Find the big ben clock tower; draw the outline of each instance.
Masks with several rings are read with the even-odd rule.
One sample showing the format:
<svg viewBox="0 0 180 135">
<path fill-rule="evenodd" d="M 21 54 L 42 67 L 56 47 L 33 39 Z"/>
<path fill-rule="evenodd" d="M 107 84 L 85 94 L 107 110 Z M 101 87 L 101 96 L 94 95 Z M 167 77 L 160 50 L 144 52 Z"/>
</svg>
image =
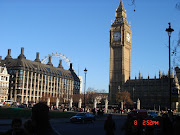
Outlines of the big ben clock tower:
<svg viewBox="0 0 180 135">
<path fill-rule="evenodd" d="M 119 5 L 118 8 L 117 10 L 116 8 L 116 16 L 115 21 L 111 24 L 110 35 L 110 75 L 109 94 L 109 99 L 111 104 L 115 103 L 116 101 L 116 94 L 121 90 L 123 90 L 123 84 L 130 78 L 131 64 L 131 31 L 130 26 L 127 21 L 126 18 L 126 10 L 125 10 L 123 5 L 122 0 L 121 0 Z"/>
</svg>

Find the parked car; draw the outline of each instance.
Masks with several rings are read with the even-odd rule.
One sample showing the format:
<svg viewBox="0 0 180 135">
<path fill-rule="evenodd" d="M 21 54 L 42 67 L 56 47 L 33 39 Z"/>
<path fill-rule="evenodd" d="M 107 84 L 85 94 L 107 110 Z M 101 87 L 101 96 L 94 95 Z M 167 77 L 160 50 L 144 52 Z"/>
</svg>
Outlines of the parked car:
<svg viewBox="0 0 180 135">
<path fill-rule="evenodd" d="M 127 117 L 128 119 L 131 118 L 135 119 L 140 118 L 147 118 L 148 114 L 147 115 L 147 110 L 145 109 L 138 109 L 131 111 L 126 114 L 128 114 Z"/>
<path fill-rule="evenodd" d="M 94 115 L 90 113 L 89 113 L 81 112 L 83 113 L 78 113 L 74 116 L 70 118 L 70 122 L 73 122 L 71 123 L 76 122 L 80 122 L 85 123 L 83 122 L 91 121 L 91 122 L 95 121 L 95 115 Z"/>
<path fill-rule="evenodd" d="M 12 100 L 4 100 L 4 105 L 12 105 L 14 101 Z"/>
<path fill-rule="evenodd" d="M 131 111 L 127 113 L 127 117 L 128 119 L 132 118 L 136 118 L 137 116 L 137 112 L 138 111 L 135 110 Z"/>
<path fill-rule="evenodd" d="M 25 104 L 20 104 L 22 105 L 18 105 L 18 108 L 26 108 L 28 106 Z"/>
<path fill-rule="evenodd" d="M 154 118 L 158 117 L 157 113 L 153 111 L 149 111 L 147 112 L 149 117 L 150 115 L 153 119 Z"/>
</svg>

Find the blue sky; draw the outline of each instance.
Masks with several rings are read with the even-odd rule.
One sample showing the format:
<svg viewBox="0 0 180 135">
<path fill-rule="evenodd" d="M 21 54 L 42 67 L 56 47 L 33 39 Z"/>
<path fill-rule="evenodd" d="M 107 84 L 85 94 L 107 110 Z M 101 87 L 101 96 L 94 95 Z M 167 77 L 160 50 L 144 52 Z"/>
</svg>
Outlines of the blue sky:
<svg viewBox="0 0 180 135">
<path fill-rule="evenodd" d="M 75 71 L 84 77 L 84 68 L 86 67 L 88 71 L 87 74 L 87 83 L 86 88 L 91 87 L 99 90 L 104 89 L 108 92 L 109 78 L 109 61 L 110 57 L 109 42 L 109 32 L 111 25 L 111 20 L 115 20 L 115 11 L 119 4 L 120 0 L 65 0 L 67 1 L 59 0 L 0 0 L 0 47 L 1 45 L 0 54 L 3 58 L 7 55 L 7 50 L 11 48 L 11 56 L 16 59 L 20 53 L 20 48 L 25 47 L 25 55 L 27 59 L 34 60 L 36 56 L 36 52 L 40 52 L 40 59 L 42 59 L 49 54 L 58 52 L 64 54 L 72 61 Z M 179 37 L 180 25 L 180 9 L 176 8 L 176 5 L 180 4 L 180 0 L 134 0 L 135 4 L 131 4 L 133 0 L 124 0 L 123 3 L 127 13 L 127 20 L 131 23 L 132 35 L 131 66 L 131 78 L 138 76 L 139 70 L 145 79 L 149 75 L 152 79 L 156 74 L 158 77 L 159 70 L 164 71 L 167 75 L 168 67 L 168 36 L 165 30 L 168 26 L 168 22 L 171 22 L 172 26 L 175 30 L 172 34 L 172 43 L 175 47 Z M 58 58 L 53 58 L 54 67 L 58 65 Z M 63 63 L 64 67 L 67 69 L 66 63 Z"/>
</svg>

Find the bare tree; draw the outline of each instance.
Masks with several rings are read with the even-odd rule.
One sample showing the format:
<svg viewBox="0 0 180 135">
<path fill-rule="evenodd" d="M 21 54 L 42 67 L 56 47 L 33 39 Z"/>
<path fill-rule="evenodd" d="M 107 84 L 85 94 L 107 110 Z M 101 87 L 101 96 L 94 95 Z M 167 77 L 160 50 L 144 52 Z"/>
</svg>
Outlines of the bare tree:
<svg viewBox="0 0 180 135">
<path fill-rule="evenodd" d="M 74 103 L 78 103 L 80 98 L 83 100 L 84 99 L 84 95 L 82 94 L 74 94 L 73 97 L 73 101 Z"/>
<path fill-rule="evenodd" d="M 175 41 L 175 44 L 173 40 L 173 45 L 172 49 L 173 47 L 172 52 L 173 62 L 173 66 L 175 69 L 176 66 L 180 66 L 179 62 L 180 64 L 180 59 L 179 61 L 180 57 L 180 33 L 179 31 L 179 36 L 177 41 Z"/>
<path fill-rule="evenodd" d="M 130 93 L 126 91 L 122 92 L 118 92 L 117 96 L 116 94 L 116 99 L 117 103 L 124 102 L 124 104 L 128 104 L 132 105 L 133 103 L 133 102 L 130 97 Z"/>
<path fill-rule="evenodd" d="M 46 95 L 42 95 L 41 99 L 40 97 L 40 102 L 42 102 L 46 103 L 48 100 L 49 97 L 50 99 L 50 103 L 52 104 L 56 104 L 56 101 L 57 97 L 48 96 L 50 95 L 48 94 L 44 94 Z"/>
</svg>

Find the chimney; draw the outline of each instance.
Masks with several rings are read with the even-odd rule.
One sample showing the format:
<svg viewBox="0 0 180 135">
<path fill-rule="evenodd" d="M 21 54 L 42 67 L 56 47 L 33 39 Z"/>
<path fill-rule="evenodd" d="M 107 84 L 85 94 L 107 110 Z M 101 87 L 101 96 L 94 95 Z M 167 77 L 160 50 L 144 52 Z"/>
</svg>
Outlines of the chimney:
<svg viewBox="0 0 180 135">
<path fill-rule="evenodd" d="M 59 63 L 58 68 L 63 68 L 62 64 L 62 60 L 60 60 Z"/>
<path fill-rule="evenodd" d="M 21 51 L 21 53 L 18 57 L 18 59 L 26 58 L 25 59 L 27 58 L 24 56 L 24 48 L 22 46 Z"/>
<path fill-rule="evenodd" d="M 8 56 L 11 56 L 11 49 L 8 49 Z"/>
<path fill-rule="evenodd" d="M 22 56 L 24 53 L 24 48 L 22 46 L 21 51 Z"/>
<path fill-rule="evenodd" d="M 140 70 L 139 72 L 139 79 L 142 79 L 141 76 Z"/>
<path fill-rule="evenodd" d="M 41 63 L 41 62 L 39 58 L 39 51 L 38 53 L 37 51 L 36 56 L 35 62 L 37 62 Z"/>
<path fill-rule="evenodd" d="M 51 57 L 53 56 L 49 56 L 49 60 L 47 64 L 48 65 L 53 66 L 52 62 L 51 61 Z"/>
<path fill-rule="evenodd" d="M 6 59 L 10 59 L 11 57 L 11 49 L 8 49 L 8 55 L 4 58 Z"/>
<path fill-rule="evenodd" d="M 2 60 L 2 56 L 0 56 L 0 60 Z"/>
<path fill-rule="evenodd" d="M 49 58 L 49 62 L 51 63 L 51 55 Z"/>
<path fill-rule="evenodd" d="M 72 67 L 72 63 L 70 63 L 70 67 L 71 71 L 73 68 Z"/>
</svg>

